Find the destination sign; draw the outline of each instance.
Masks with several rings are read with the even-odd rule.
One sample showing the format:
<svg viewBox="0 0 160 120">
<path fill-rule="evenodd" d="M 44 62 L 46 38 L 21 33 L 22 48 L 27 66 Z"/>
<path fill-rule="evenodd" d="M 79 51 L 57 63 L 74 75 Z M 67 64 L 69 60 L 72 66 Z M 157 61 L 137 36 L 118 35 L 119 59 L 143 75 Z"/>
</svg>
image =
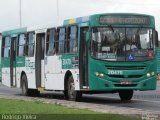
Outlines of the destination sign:
<svg viewBox="0 0 160 120">
<path fill-rule="evenodd" d="M 137 25 L 148 25 L 150 24 L 150 20 L 149 17 L 145 16 L 133 15 L 102 15 L 104 16 L 100 16 L 100 22 L 99 20 L 100 24 L 119 24 L 128 25 L 132 24 Z"/>
</svg>

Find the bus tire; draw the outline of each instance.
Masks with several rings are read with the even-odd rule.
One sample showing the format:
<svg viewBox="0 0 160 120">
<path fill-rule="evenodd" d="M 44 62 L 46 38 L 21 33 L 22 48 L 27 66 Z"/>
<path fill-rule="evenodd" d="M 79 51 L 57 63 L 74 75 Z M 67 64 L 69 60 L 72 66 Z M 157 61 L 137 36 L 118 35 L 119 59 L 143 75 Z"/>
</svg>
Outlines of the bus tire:
<svg viewBox="0 0 160 120">
<path fill-rule="evenodd" d="M 120 99 L 123 101 L 128 101 L 132 99 L 133 95 L 133 90 L 120 90 L 119 93 Z"/>
<path fill-rule="evenodd" d="M 75 85 L 74 80 L 72 74 L 69 78 L 68 83 L 68 100 L 73 101 L 80 101 L 81 97 L 82 97 L 82 93 L 80 91 L 76 91 L 75 89 Z"/>
<path fill-rule="evenodd" d="M 28 88 L 27 79 L 26 75 L 23 75 L 22 78 L 22 94 L 23 96 L 27 96 L 31 93 L 30 92 Z"/>
<path fill-rule="evenodd" d="M 63 92 L 64 94 L 64 98 L 67 99 L 68 99 L 68 90 L 64 90 Z"/>
</svg>

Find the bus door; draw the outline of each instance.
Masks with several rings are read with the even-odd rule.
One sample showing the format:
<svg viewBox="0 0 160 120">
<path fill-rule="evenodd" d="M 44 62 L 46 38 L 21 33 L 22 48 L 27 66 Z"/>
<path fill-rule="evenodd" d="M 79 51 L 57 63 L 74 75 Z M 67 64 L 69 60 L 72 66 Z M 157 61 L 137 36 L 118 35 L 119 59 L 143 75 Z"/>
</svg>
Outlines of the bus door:
<svg viewBox="0 0 160 120">
<path fill-rule="evenodd" d="M 15 58 L 16 54 L 16 43 L 17 37 L 12 37 L 11 40 L 10 54 L 10 82 L 11 86 L 17 87 L 16 86 L 16 56 Z"/>
<path fill-rule="evenodd" d="M 45 32 L 41 32 L 43 33 L 36 33 L 36 51 L 35 62 L 35 66 L 36 80 L 36 85 L 37 89 L 39 87 L 44 87 L 44 51 L 45 47 L 44 49 L 45 43 Z"/>
<path fill-rule="evenodd" d="M 88 49 L 86 39 L 86 32 L 88 31 L 88 27 L 81 27 L 80 30 L 80 45 L 79 60 L 79 68 L 80 72 L 79 70 L 80 74 L 80 87 L 81 89 L 85 89 L 88 88 Z"/>
</svg>

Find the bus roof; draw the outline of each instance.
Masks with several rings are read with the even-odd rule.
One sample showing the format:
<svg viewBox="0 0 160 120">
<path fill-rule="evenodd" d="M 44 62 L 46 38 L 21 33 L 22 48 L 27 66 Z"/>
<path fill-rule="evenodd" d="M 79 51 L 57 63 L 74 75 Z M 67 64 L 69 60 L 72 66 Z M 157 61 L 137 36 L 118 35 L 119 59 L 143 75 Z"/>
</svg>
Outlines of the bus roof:
<svg viewBox="0 0 160 120">
<path fill-rule="evenodd" d="M 68 19 L 64 20 L 63 25 L 67 25 L 78 24 L 82 23 L 89 22 L 90 19 L 91 21 L 91 19 L 95 21 L 98 19 L 95 20 L 96 17 L 106 15 L 131 15 L 135 16 L 133 15 L 138 16 L 147 16 L 152 18 L 153 20 L 154 18 L 154 16 L 146 14 L 134 13 L 103 13 L 101 14 L 95 14 L 88 16 L 81 17 Z"/>
<path fill-rule="evenodd" d="M 19 35 L 18 34 L 18 33 L 22 33 L 27 31 L 27 27 L 23 27 L 25 28 L 20 28 L 7 31 L 2 32 L 2 36 L 9 36 L 9 35 L 14 37 L 15 36 Z"/>
</svg>

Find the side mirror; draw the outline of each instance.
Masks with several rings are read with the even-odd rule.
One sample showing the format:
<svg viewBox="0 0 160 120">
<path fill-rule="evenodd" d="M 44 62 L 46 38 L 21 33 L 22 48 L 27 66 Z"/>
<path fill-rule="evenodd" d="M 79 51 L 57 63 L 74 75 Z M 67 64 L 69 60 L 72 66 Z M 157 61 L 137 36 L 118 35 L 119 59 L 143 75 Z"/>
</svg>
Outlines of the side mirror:
<svg viewBox="0 0 160 120">
<path fill-rule="evenodd" d="M 88 42 L 90 39 L 91 33 L 90 32 L 86 32 L 86 41 Z"/>
<path fill-rule="evenodd" d="M 158 32 L 155 30 L 153 33 L 153 37 L 155 42 L 155 46 L 158 47 L 159 45 L 158 36 Z"/>
</svg>

